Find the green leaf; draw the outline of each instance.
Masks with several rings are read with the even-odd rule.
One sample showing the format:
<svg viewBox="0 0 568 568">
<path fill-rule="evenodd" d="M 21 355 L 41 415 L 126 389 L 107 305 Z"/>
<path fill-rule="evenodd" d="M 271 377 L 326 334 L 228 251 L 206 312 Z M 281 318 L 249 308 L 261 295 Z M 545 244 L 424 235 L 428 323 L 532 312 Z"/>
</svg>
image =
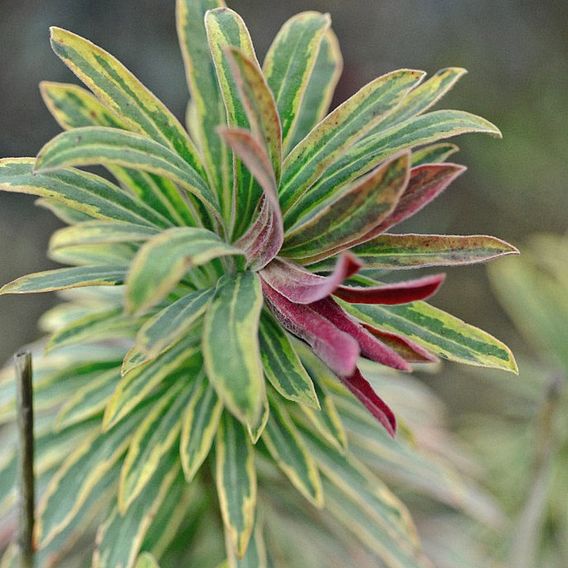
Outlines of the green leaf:
<svg viewBox="0 0 568 568">
<path fill-rule="evenodd" d="M 252 443 L 256 445 L 264 431 L 268 422 L 270 415 L 270 406 L 267 397 L 264 397 L 262 411 L 254 423 L 247 424 L 247 430 L 250 437 Z"/>
<path fill-rule="evenodd" d="M 101 415 L 109 399 L 112 395 L 120 379 L 120 372 L 117 367 L 94 377 L 85 384 L 78 386 L 66 400 L 59 411 L 55 420 L 55 429 L 58 431 Z"/>
<path fill-rule="evenodd" d="M 136 253 L 138 247 L 136 245 L 123 243 L 117 244 L 98 244 L 76 245 L 66 247 L 62 247 L 48 252 L 48 256 L 52 261 L 64 264 L 81 267 L 109 265 L 122 266 L 128 266 L 132 261 Z"/>
<path fill-rule="evenodd" d="M 467 133 L 484 133 L 499 137 L 501 133 L 496 126 L 484 119 L 466 112 L 453 110 L 442 110 L 411 118 L 384 131 L 381 130 L 372 135 L 364 137 L 351 147 L 325 171 L 324 175 L 312 186 L 298 205 L 298 212 L 304 212 L 320 203 L 325 198 L 372 169 L 382 162 L 389 156 L 400 151 Z M 286 222 L 290 222 L 294 219 L 290 217 Z"/>
<path fill-rule="evenodd" d="M 78 245 L 97 244 L 134 243 L 146 241 L 160 232 L 157 228 L 146 225 L 137 225 L 129 223 L 121 223 L 109 221 L 87 221 L 77 225 L 63 228 L 53 233 L 50 239 L 49 247 L 52 251 L 60 248 Z"/>
<path fill-rule="evenodd" d="M 136 562 L 135 568 L 160 568 L 158 563 L 154 556 L 149 553 L 145 552 L 139 556 Z"/>
<path fill-rule="evenodd" d="M 484 262 L 500 256 L 519 253 L 516 248 L 497 238 L 483 235 L 459 236 L 439 235 L 401 234 L 384 234 L 372 240 L 352 248 L 351 252 L 364 262 L 363 270 L 383 269 L 388 270 L 417 268 L 439 266 L 450 266 L 470 264 Z M 334 264 L 329 260 L 310 268 L 314 270 L 333 270 Z"/>
<path fill-rule="evenodd" d="M 455 84 L 468 72 L 462 68 L 446 68 L 439 71 L 426 81 L 414 88 L 380 126 L 381 132 L 408 119 L 418 115 L 429 109 L 452 89 Z M 369 134 L 373 134 L 379 131 L 378 127 Z"/>
<path fill-rule="evenodd" d="M 149 411 L 133 435 L 120 474 L 118 493 L 118 504 L 119 510 L 123 515 L 145 489 L 164 458 L 179 439 L 181 424 L 180 416 L 192 393 L 191 385 L 186 382 L 180 382 L 161 396 Z"/>
<path fill-rule="evenodd" d="M 243 422 L 254 423 L 260 413 L 265 393 L 263 371 L 258 340 L 259 319 L 263 301 L 260 280 L 256 273 L 244 272 L 232 276 L 227 275 L 220 279 L 215 297 L 208 309 L 205 318 L 202 347 L 207 375 L 226 407 Z"/>
<path fill-rule="evenodd" d="M 316 12 L 303 12 L 294 16 L 286 22 L 278 33 L 267 53 L 264 63 L 263 68 L 268 84 L 272 90 L 277 104 L 279 114 L 282 119 L 282 133 L 285 147 L 293 135 L 301 112 L 301 105 L 316 61 L 323 36 L 330 25 L 330 15 Z"/>
<path fill-rule="evenodd" d="M 412 167 L 414 167 L 426 164 L 437 163 L 443 163 L 452 155 L 459 151 L 459 147 L 457 145 L 450 143 L 437 143 L 435 144 L 428 145 L 416 150 L 414 150 L 412 154 Z"/>
<path fill-rule="evenodd" d="M 107 430 L 120 421 L 126 416 L 157 387 L 163 383 L 167 386 L 171 386 L 177 379 L 188 380 L 200 371 L 202 364 L 199 348 L 195 344 L 196 338 L 189 338 L 181 342 L 147 365 L 129 372 L 123 376 L 112 397 L 107 404 L 103 421 L 103 428 Z"/>
<path fill-rule="evenodd" d="M 228 48 L 227 52 L 232 66 L 234 79 L 246 111 L 252 133 L 264 146 L 270 159 L 276 182 L 280 180 L 282 156 L 282 133 L 279 115 L 272 93 L 256 60 L 250 58 L 238 48 Z"/>
<path fill-rule="evenodd" d="M 54 51 L 62 60 L 104 104 L 123 120 L 129 128 L 173 149 L 189 164 L 200 173 L 201 166 L 197 151 L 182 126 L 161 101 L 157 98 L 145 87 L 119 62 L 109 54 L 89 41 L 63 29 L 51 27 L 51 44 Z"/>
<path fill-rule="evenodd" d="M 223 145 L 215 129 L 226 122 L 224 105 L 222 101 L 208 44 L 204 21 L 205 15 L 208 10 L 224 6 L 224 0 L 176 0 L 176 19 L 178 36 L 185 67 L 185 71 L 191 97 L 195 126 L 192 132 L 200 149 L 210 183 L 216 190 L 218 197 L 226 199 L 232 193 L 232 183 L 231 158 L 228 149 Z"/>
<path fill-rule="evenodd" d="M 350 243 L 365 235 L 391 213 L 408 183 L 410 154 L 405 153 L 382 165 L 347 189 L 336 198 L 325 203 L 303 222 L 287 232 L 281 255 L 289 258 L 298 259 L 303 263 L 315 262 L 347 248 Z"/>
<path fill-rule="evenodd" d="M 264 373 L 274 388 L 285 398 L 319 410 L 319 404 L 312 380 L 304 368 L 288 336 L 268 312 L 263 311 L 261 316 L 259 337 Z"/>
<path fill-rule="evenodd" d="M 35 205 L 43 208 L 51 212 L 54 216 L 65 224 L 72 225 L 87 221 L 92 220 L 92 217 L 80 211 L 68 207 L 60 202 L 45 198 L 39 198 L 34 203 Z"/>
<path fill-rule="evenodd" d="M 230 541 L 226 537 L 227 568 L 268 568 L 268 561 L 266 547 L 262 529 L 262 525 L 257 517 L 255 527 L 251 536 L 245 555 L 241 558 L 237 557 Z"/>
<path fill-rule="evenodd" d="M 262 435 L 262 439 L 274 460 L 286 475 L 297 490 L 314 505 L 319 508 L 323 507 L 323 496 L 319 472 L 316 464 L 307 449 L 300 435 L 282 404 L 272 400 L 270 418 Z"/>
<path fill-rule="evenodd" d="M 442 358 L 471 365 L 498 368 L 518 373 L 517 366 L 513 355 L 508 347 L 487 333 L 447 313 L 424 302 L 414 302 L 410 304 L 397 306 L 361 305 L 353 305 L 340 301 L 343 307 L 351 314 L 363 322 L 383 330 L 402 334 Z"/>
<path fill-rule="evenodd" d="M 221 512 L 227 535 L 238 557 L 244 557 L 254 527 L 257 489 L 254 450 L 251 442 L 244 427 L 229 414 L 224 413 L 220 423 L 216 441 L 216 480 Z"/>
<path fill-rule="evenodd" d="M 137 357 L 138 365 L 155 358 L 179 340 L 183 335 L 189 331 L 204 314 L 210 301 L 215 293 L 215 289 L 211 288 L 188 293 L 169 305 L 152 317 L 139 329 L 133 350 L 140 355 Z"/>
<path fill-rule="evenodd" d="M 313 352 L 298 341 L 293 342 L 301 356 L 302 363 L 310 376 L 313 380 L 313 384 L 321 406 L 320 410 L 313 409 L 305 405 L 300 406 L 301 410 L 317 433 L 329 444 L 341 452 L 347 450 L 347 436 L 341 419 L 335 405 L 333 398 L 326 390 L 322 383 L 330 381 L 330 385 L 337 381 L 337 377 L 330 370 Z"/>
<path fill-rule="evenodd" d="M 42 547 L 46 545 L 72 522 L 75 516 L 92 492 L 96 492 L 97 487 L 112 470 L 117 461 L 123 456 L 130 442 L 132 433 L 143 417 L 143 406 L 128 419 L 104 433 L 96 430 L 78 447 L 72 451 L 52 479 L 42 496 L 39 504 L 37 534 Z"/>
<path fill-rule="evenodd" d="M 48 292 L 72 288 L 91 286 L 113 286 L 122 284 L 126 277 L 127 268 L 123 266 L 104 266 L 85 266 L 50 270 L 21 277 L 3 286 L 0 290 L 0 294 L 18 294 Z"/>
<path fill-rule="evenodd" d="M 296 126 L 292 135 L 288 137 L 288 148 L 292 149 L 325 117 L 328 112 L 336 86 L 340 78 L 343 67 L 343 61 L 337 37 L 330 27 L 324 34 L 320 46 L 317 58 L 304 93 L 296 120 Z"/>
<path fill-rule="evenodd" d="M 281 202 L 287 226 L 291 225 L 298 210 L 296 206 L 303 197 L 326 170 L 346 153 L 355 141 L 364 137 L 365 133 L 381 122 L 406 94 L 423 76 L 423 72 L 411 70 L 400 70 L 382 76 L 365 86 L 348 100 L 338 107 L 313 129 L 305 139 L 289 154 L 284 163 L 284 170 L 280 192 Z"/>
<path fill-rule="evenodd" d="M 244 105 L 239 95 L 238 90 L 225 50 L 229 47 L 234 47 L 240 49 L 244 55 L 253 61 L 257 60 L 248 30 L 240 15 L 228 8 L 222 7 L 207 12 L 205 18 L 205 25 L 209 44 L 223 101 L 226 111 L 226 123 L 231 127 L 249 128 L 249 123 Z M 220 201 L 223 214 L 226 221 L 231 223 L 233 238 L 238 238 L 244 231 L 250 222 L 255 207 L 261 192 L 253 178 L 240 160 L 234 159 L 234 170 L 236 178 L 235 188 L 227 188 L 230 192 L 223 194 Z"/>
<path fill-rule="evenodd" d="M 52 204 L 64 206 L 97 219 L 163 227 L 163 218 L 155 213 L 148 207 L 118 187 L 99 176 L 73 169 L 43 174 L 34 173 L 35 160 L 31 158 L 12 158 L 0 160 L 0 190 L 34 195 L 48 199 Z"/>
<path fill-rule="evenodd" d="M 35 171 L 43 173 L 72 166 L 91 166 L 96 165 L 119 166 L 133 170 L 140 170 L 165 177 L 178 184 L 202 202 L 213 215 L 218 215 L 216 199 L 197 171 L 172 150 L 165 146 L 142 135 L 114 128 L 93 126 L 75 129 L 60 134 L 43 146 L 38 155 L 35 166 Z"/>
<path fill-rule="evenodd" d="M 213 259 L 228 255 L 238 255 L 242 254 L 240 250 L 225 243 L 214 233 L 205 229 L 185 227 L 167 229 L 144 244 L 139 251 L 132 264 L 127 279 L 126 310 L 131 313 L 145 311 L 156 304 L 171 292 L 188 271 L 192 268 L 206 263 Z"/>
<path fill-rule="evenodd" d="M 173 451 L 160 461 L 159 467 L 149 481 L 146 490 L 129 508 L 127 512 L 122 516 L 116 507 L 100 527 L 97 535 L 95 552 L 93 558 L 93 568 L 126 568 L 133 565 L 143 543 L 145 537 L 154 519 L 158 514 L 173 484 L 180 475 L 179 461 L 177 459 L 177 452 Z"/>
<path fill-rule="evenodd" d="M 328 507 L 332 513 L 340 513 L 340 519 L 343 523 L 348 519 L 342 515 L 340 511 L 358 513 L 349 517 L 353 524 L 350 528 L 356 533 L 362 516 L 369 527 L 377 527 L 375 534 L 379 534 L 382 545 L 379 553 L 388 566 L 412 567 L 421 566 L 416 561 L 419 548 L 418 539 L 408 511 L 404 506 L 384 484 L 366 468 L 351 456 L 347 457 L 343 456 L 324 444 L 314 435 L 306 432 L 306 439 L 311 453 L 316 460 L 323 474 L 331 483 L 324 483 L 325 495 L 330 497 Z"/>
<path fill-rule="evenodd" d="M 187 483 L 193 479 L 209 453 L 214 438 L 216 433 L 223 406 L 214 389 L 208 382 L 203 373 L 195 381 L 190 400 L 182 416 L 180 450 L 181 462 Z"/>
<path fill-rule="evenodd" d="M 89 92 L 79 86 L 68 84 L 41 82 L 40 88 L 43 99 L 52 114 L 59 124 L 66 130 L 90 126 L 101 126 L 128 129 L 127 125 L 104 106 Z M 193 219 L 187 205 L 181 197 L 177 188 L 170 181 L 139 171 L 126 169 L 115 166 L 109 166 L 109 170 L 119 182 L 127 187 L 137 196 L 156 212 L 163 216 L 164 226 L 175 224 L 193 224 Z"/>
</svg>

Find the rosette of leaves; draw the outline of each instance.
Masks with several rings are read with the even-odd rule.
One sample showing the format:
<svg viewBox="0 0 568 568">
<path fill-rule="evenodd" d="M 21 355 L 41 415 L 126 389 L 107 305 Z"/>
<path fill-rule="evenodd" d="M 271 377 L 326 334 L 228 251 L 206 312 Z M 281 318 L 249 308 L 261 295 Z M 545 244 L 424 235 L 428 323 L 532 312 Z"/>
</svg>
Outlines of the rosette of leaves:
<svg viewBox="0 0 568 568">
<path fill-rule="evenodd" d="M 395 415 L 358 368 L 360 357 L 402 371 L 441 359 L 517 371 L 511 351 L 495 338 L 424 302 L 443 282 L 443 274 L 386 284 L 373 278 L 393 270 L 475 263 L 517 251 L 495 237 L 394 234 L 386 232 L 432 202 L 465 168 L 445 161 L 458 147 L 441 140 L 471 131 L 499 136 L 498 128 L 482 118 L 457 110 L 428 111 L 465 72 L 458 68 L 444 69 L 425 81 L 423 72 L 404 69 L 377 78 L 327 115 L 342 63 L 328 15 L 308 11 L 291 18 L 279 32 L 260 67 L 243 20 L 217 0 L 180 0 L 177 5 L 178 31 L 191 96 L 186 129 L 120 62 L 90 42 L 62 29 L 52 28 L 52 49 L 88 88 L 44 82 L 41 91 L 50 110 L 66 131 L 47 144 L 36 157 L 0 160 L 0 190 L 32 194 L 70 226 L 53 234 L 49 255 L 68 267 L 25 276 L 1 288 L 4 294 L 70 290 L 64 303 L 44 318 L 49 354 L 35 367 L 36 403 L 42 415 L 39 424 L 41 498 L 38 513 L 37 542 L 41 551 L 64 551 L 81 523 L 100 518 L 94 566 L 132 566 L 141 550 L 165 551 L 180 526 L 182 543 L 189 549 L 192 531 L 216 521 L 210 503 L 217 497 L 230 566 L 265 565 L 259 494 L 281 471 L 315 511 L 325 505 L 330 521 L 350 528 L 388 566 L 424 565 L 406 510 L 349 450 L 334 397 L 349 391 L 392 436 L 396 430 Z M 76 168 L 96 165 L 106 167 L 115 181 Z M 14 413 L 6 378 L 5 416 Z"/>
</svg>

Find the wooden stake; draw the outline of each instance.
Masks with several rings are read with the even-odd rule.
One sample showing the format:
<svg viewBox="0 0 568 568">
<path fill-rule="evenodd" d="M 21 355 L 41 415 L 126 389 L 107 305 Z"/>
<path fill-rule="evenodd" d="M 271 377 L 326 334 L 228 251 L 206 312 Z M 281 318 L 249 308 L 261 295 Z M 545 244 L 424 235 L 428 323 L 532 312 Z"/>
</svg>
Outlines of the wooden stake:
<svg viewBox="0 0 568 568">
<path fill-rule="evenodd" d="M 32 357 L 30 352 L 25 351 L 15 354 L 15 362 L 17 398 L 17 420 L 19 443 L 19 532 L 18 536 L 19 552 L 19 568 L 34 568 L 34 550 L 33 541 L 35 497 L 34 460 L 34 426 L 32 372 Z"/>
</svg>

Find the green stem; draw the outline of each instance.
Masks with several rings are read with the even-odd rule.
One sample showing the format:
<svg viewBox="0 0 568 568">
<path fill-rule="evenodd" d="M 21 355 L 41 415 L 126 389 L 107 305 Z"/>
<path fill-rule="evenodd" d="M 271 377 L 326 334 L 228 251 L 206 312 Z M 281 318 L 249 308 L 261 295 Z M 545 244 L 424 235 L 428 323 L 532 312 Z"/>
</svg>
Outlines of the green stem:
<svg viewBox="0 0 568 568">
<path fill-rule="evenodd" d="M 34 568 L 34 551 L 33 540 L 35 500 L 34 457 L 34 426 L 32 372 L 32 357 L 30 352 L 26 351 L 16 354 L 15 359 L 16 384 L 17 394 L 17 421 L 19 440 L 19 539 L 19 568 Z"/>
</svg>

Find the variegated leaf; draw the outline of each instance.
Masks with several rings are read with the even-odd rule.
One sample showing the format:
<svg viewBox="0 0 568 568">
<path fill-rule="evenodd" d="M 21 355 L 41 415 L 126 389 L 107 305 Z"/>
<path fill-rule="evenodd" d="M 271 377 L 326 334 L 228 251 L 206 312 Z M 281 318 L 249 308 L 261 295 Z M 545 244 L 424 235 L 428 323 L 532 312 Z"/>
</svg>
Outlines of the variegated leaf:
<svg viewBox="0 0 568 568">
<path fill-rule="evenodd" d="M 406 94 L 423 76 L 423 72 L 411 70 L 399 70 L 380 77 L 367 85 L 327 116 L 288 156 L 285 161 L 282 182 L 280 189 L 281 202 L 285 217 L 286 226 L 290 226 L 296 220 L 298 212 L 304 207 L 300 202 L 305 195 L 311 193 L 311 187 L 331 165 L 338 161 L 342 161 L 345 154 L 355 141 L 364 138 L 365 133 L 381 122 Z"/>
<path fill-rule="evenodd" d="M 275 38 L 266 56 L 263 67 L 264 73 L 275 98 L 279 114 L 283 121 L 282 128 L 283 139 L 285 148 L 294 134 L 301 112 L 301 107 L 319 51 L 323 36 L 330 25 L 330 19 L 329 15 L 311 11 L 298 14 L 288 20 L 283 26 Z"/>
<path fill-rule="evenodd" d="M 185 67 L 187 81 L 191 97 L 194 120 L 194 128 L 192 132 L 201 151 L 209 180 L 221 200 L 232 192 L 232 167 L 230 153 L 223 145 L 216 132 L 216 128 L 226 122 L 225 109 L 219 90 L 215 73 L 215 69 L 208 46 L 204 20 L 206 11 L 225 6 L 224 0 L 176 0 L 176 19 L 178 36 Z"/>
<path fill-rule="evenodd" d="M 261 355 L 265 374 L 272 385 L 283 397 L 303 405 L 319 409 L 319 404 L 312 380 L 304 368 L 289 338 L 268 312 L 263 311 L 260 322 L 260 338 Z"/>
<path fill-rule="evenodd" d="M 289 135 L 287 149 L 292 149 L 325 117 L 331 104 L 335 88 L 340 78 L 343 67 L 343 60 L 337 38 L 332 29 L 328 28 L 324 34 L 320 46 L 316 61 L 310 75 L 308 83 L 302 99 L 293 134 Z"/>
<path fill-rule="evenodd" d="M 398 333 L 421 345 L 441 358 L 472 365 L 499 368 L 517 373 L 517 365 L 509 348 L 489 334 L 447 313 L 424 302 L 416 302 L 407 305 L 393 306 L 350 305 L 342 302 L 344 309 L 363 322 L 382 330 Z"/>
<path fill-rule="evenodd" d="M 408 182 L 409 174 L 409 154 L 405 153 L 387 162 L 356 183 L 332 201 L 326 203 L 305 221 L 286 233 L 282 256 L 299 260 L 303 263 L 315 262 L 349 247 L 351 243 L 367 234 L 393 211 Z"/>
<path fill-rule="evenodd" d="M 87 286 L 114 286 L 122 284 L 126 277 L 127 268 L 123 266 L 101 265 L 103 266 L 85 266 L 50 270 L 21 277 L 3 286 L 0 290 L 0 294 L 21 294 L 47 292 Z"/>
<path fill-rule="evenodd" d="M 263 299 L 259 278 L 254 272 L 244 272 L 232 276 L 226 275 L 219 282 L 216 295 L 208 308 L 205 318 L 202 346 L 206 371 L 208 378 L 216 389 L 218 395 L 229 410 L 243 422 L 254 423 L 260 413 L 265 391 L 263 372 L 258 341 L 258 328 Z"/>
<path fill-rule="evenodd" d="M 10 158 L 0 160 L 0 190 L 35 195 L 46 199 L 50 202 L 64 206 L 97 219 L 163 227 L 163 217 L 154 213 L 151 209 L 116 186 L 99 176 L 73 169 L 43 174 L 34 173 L 35 160 L 31 158 Z"/>
<path fill-rule="evenodd" d="M 272 457 L 298 491 L 318 508 L 323 507 L 324 500 L 318 468 L 290 417 L 282 405 L 276 401 L 271 406 L 271 413 L 262 438 Z"/>
<path fill-rule="evenodd" d="M 257 491 L 257 484 L 254 457 L 254 449 L 244 426 L 235 419 L 228 413 L 224 413 L 219 426 L 216 441 L 216 480 L 221 512 L 227 535 L 238 557 L 243 557 L 246 552 L 254 527 Z"/>
<path fill-rule="evenodd" d="M 434 143 L 413 151 L 412 156 L 412 166 L 414 167 L 431 163 L 443 163 L 452 155 L 459 151 L 459 147 L 457 145 L 450 143 Z"/>
<path fill-rule="evenodd" d="M 66 130 L 90 126 L 98 126 L 128 129 L 123 121 L 95 98 L 90 92 L 76 85 L 46 82 L 41 82 L 40 89 L 44 102 L 58 123 Z M 141 171 L 126 169 L 110 165 L 109 169 L 114 176 L 157 213 L 163 216 L 164 225 L 177 224 L 195 224 L 188 206 L 182 199 L 177 188 L 168 180 L 159 178 Z"/>
<path fill-rule="evenodd" d="M 130 313 L 145 311 L 157 303 L 170 293 L 189 270 L 193 267 L 207 263 L 211 260 L 222 256 L 243 254 L 240 250 L 225 243 L 214 233 L 205 229 L 182 227 L 166 230 L 145 243 L 138 252 L 130 268 L 127 280 L 126 308 Z"/>
<path fill-rule="evenodd" d="M 201 201 L 212 215 L 218 216 L 217 199 L 196 170 L 171 149 L 143 135 L 114 128 L 93 126 L 74 129 L 60 134 L 43 146 L 38 155 L 34 170 L 44 173 L 72 166 L 90 166 L 94 165 L 119 166 L 133 170 L 140 170 L 170 179 Z"/>
<path fill-rule="evenodd" d="M 189 402 L 182 416 L 180 451 L 181 461 L 186 481 L 190 482 L 194 477 L 209 453 L 212 444 L 216 433 L 223 406 L 214 389 L 208 382 L 203 373 L 195 381 Z"/>
<path fill-rule="evenodd" d="M 51 44 L 54 51 L 62 60 L 94 93 L 100 100 L 124 121 L 133 130 L 146 135 L 156 141 L 173 149 L 189 164 L 198 171 L 202 171 L 198 154 L 184 129 L 170 111 L 119 62 L 104 50 L 89 41 L 63 29 L 52 27 L 51 32 Z"/>
</svg>

